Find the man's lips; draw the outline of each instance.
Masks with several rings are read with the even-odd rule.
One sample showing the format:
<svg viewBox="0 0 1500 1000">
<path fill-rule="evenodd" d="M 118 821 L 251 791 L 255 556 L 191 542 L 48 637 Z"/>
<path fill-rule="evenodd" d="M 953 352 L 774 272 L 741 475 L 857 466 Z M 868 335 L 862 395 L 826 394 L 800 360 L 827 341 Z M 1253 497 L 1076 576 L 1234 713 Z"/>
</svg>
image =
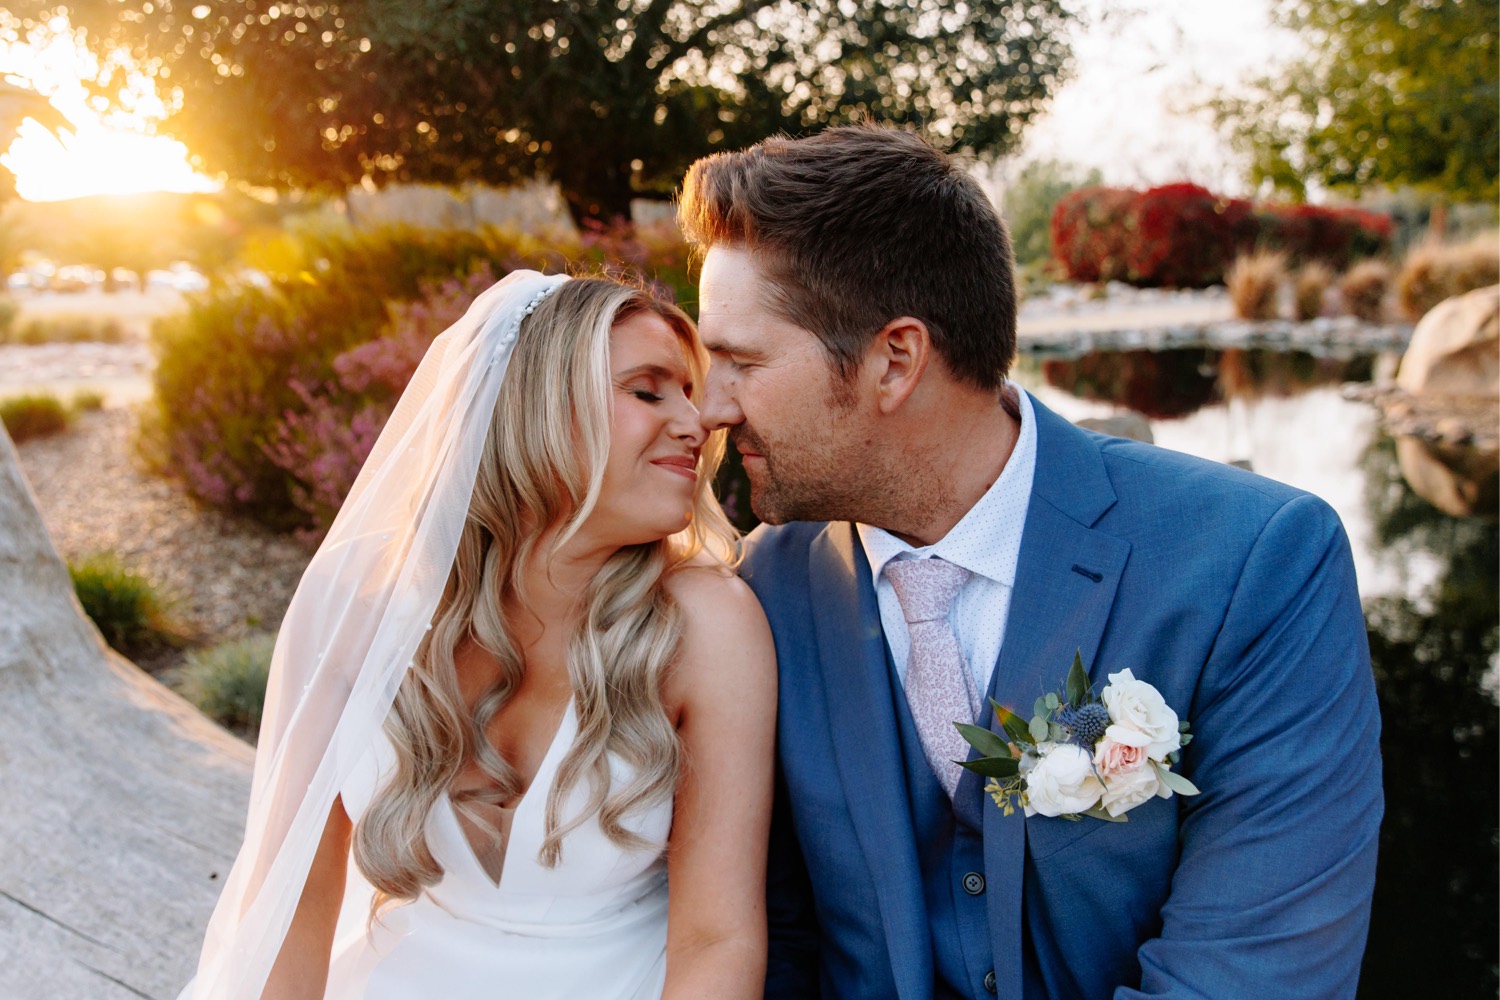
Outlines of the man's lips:
<svg viewBox="0 0 1500 1000">
<path fill-rule="evenodd" d="M 696 459 L 691 456 L 683 455 L 678 455 L 652 460 L 652 464 L 659 466 L 671 472 L 681 475 L 689 479 L 696 480 L 697 476 L 696 469 Z"/>
</svg>

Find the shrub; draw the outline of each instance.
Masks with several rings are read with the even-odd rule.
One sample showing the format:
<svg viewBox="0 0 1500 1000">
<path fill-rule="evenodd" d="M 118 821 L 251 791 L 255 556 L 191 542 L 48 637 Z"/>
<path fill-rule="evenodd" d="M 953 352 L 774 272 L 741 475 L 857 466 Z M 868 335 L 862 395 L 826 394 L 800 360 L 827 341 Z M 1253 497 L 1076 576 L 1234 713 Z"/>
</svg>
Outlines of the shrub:
<svg viewBox="0 0 1500 1000">
<path fill-rule="evenodd" d="M 262 714 L 269 670 L 275 641 L 274 635 L 261 633 L 229 641 L 209 649 L 188 654 L 179 685 L 183 695 L 207 715 L 228 728 L 250 733 L 258 729 Z"/>
<path fill-rule="evenodd" d="M 0 295 L 0 343 L 7 343 L 20 309 L 19 305 L 12 299 L 7 296 Z"/>
<path fill-rule="evenodd" d="M 1396 278 L 1396 294 L 1399 307 L 1406 318 L 1415 323 L 1441 300 L 1500 283 L 1500 255 L 1495 234 L 1488 234 L 1460 244 L 1446 246 L 1427 244 L 1416 247 L 1407 256 Z"/>
<path fill-rule="evenodd" d="M 17 443 L 30 439 L 60 432 L 67 429 L 70 419 L 68 409 L 55 396 L 44 393 L 31 393 L 0 400 L 0 418 L 12 440 Z"/>
<path fill-rule="evenodd" d="M 183 480 L 189 492 L 207 504 L 250 515 L 276 528 L 318 528 L 337 507 L 357 466 L 389 413 L 382 391 L 345 384 L 359 366 L 391 363 L 381 352 L 401 352 L 389 344 L 336 366 L 346 354 L 419 320 L 400 307 L 421 298 L 429 309 L 443 309 L 435 300 L 468 293 L 441 285 L 444 280 L 491 280 L 521 266 L 559 270 L 606 266 L 647 277 L 677 295 L 689 291 L 687 250 L 680 237 L 657 230 L 597 230 L 565 245 L 546 246 L 526 236 L 495 229 L 440 231 L 393 227 L 361 233 L 314 233 L 303 235 L 285 273 L 270 273 L 268 287 L 224 281 L 195 299 L 185 313 L 165 320 L 156 329 L 155 411 L 144 422 L 144 449 Z"/>
<path fill-rule="evenodd" d="M 79 413 L 97 411 L 103 408 L 105 401 L 105 395 L 97 390 L 87 389 L 79 389 L 73 395 L 70 407 L 73 413 Z"/>
<path fill-rule="evenodd" d="M 1357 264 L 1346 273 L 1340 282 L 1340 292 L 1344 310 L 1355 317 L 1368 322 L 1384 322 L 1386 314 L 1386 301 L 1390 292 L 1391 272 L 1389 265 L 1377 260 L 1367 260 Z"/>
<path fill-rule="evenodd" d="M 1126 189 L 1095 187 L 1078 190 L 1063 196 L 1057 204 L 1052 217 L 1051 232 L 1054 256 L 1070 280 L 1085 282 L 1099 282 L 1128 279 L 1126 260 L 1130 236 L 1126 223 L 1126 216 L 1135 193 Z"/>
<path fill-rule="evenodd" d="M 1237 315 L 1244 319 L 1257 320 L 1275 319 L 1278 313 L 1278 300 L 1281 288 L 1286 280 L 1286 256 L 1278 252 L 1258 251 L 1252 254 L 1238 257 L 1231 266 L 1225 280 Z"/>
<path fill-rule="evenodd" d="M 1052 231 L 1055 258 L 1072 280 L 1090 282 L 1120 280 L 1143 286 L 1200 287 L 1220 282 L 1233 258 L 1259 249 L 1281 251 L 1292 265 L 1321 260 L 1340 268 L 1356 257 L 1386 251 L 1393 226 L 1389 218 L 1359 209 L 1264 205 L 1258 207 L 1240 199 L 1223 199 L 1194 184 L 1172 184 L 1141 191 L 1107 188 L 1084 188 L 1061 198 L 1054 213 Z"/>
<path fill-rule="evenodd" d="M 1295 318 L 1302 321 L 1314 319 L 1322 313 L 1326 293 L 1331 286 L 1334 278 L 1333 270 L 1327 265 L 1319 261 L 1312 261 L 1299 268 L 1294 277 L 1293 286 L 1293 305 Z"/>
<path fill-rule="evenodd" d="M 1336 269 L 1345 269 L 1358 260 L 1383 254 L 1388 251 L 1393 227 L 1391 217 L 1355 208 L 1334 208 L 1300 204 L 1296 205 L 1263 205 L 1256 209 L 1252 238 L 1257 247 L 1285 252 L 1292 265 L 1321 261 Z"/>
<path fill-rule="evenodd" d="M 31 320 L 19 325 L 12 323 L 7 334 L 0 327 L 1 342 L 26 345 L 97 342 L 102 343 L 120 343 L 127 339 L 126 329 L 119 321 L 111 317 L 98 317 L 75 315 L 59 315 Z"/>
<path fill-rule="evenodd" d="M 145 576 L 128 568 L 112 552 L 91 555 L 68 565 L 78 602 L 111 647 L 127 655 L 131 655 L 179 645 L 184 639 L 181 631 L 168 617 L 167 602 L 153 582 Z"/>
</svg>

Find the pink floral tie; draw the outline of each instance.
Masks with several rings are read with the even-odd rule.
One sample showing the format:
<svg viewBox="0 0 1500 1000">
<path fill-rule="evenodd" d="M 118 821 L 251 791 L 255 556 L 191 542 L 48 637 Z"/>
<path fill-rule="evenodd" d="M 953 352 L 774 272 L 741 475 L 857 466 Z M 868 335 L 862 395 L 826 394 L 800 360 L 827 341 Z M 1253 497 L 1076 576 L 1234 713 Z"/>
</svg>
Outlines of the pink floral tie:
<svg viewBox="0 0 1500 1000">
<path fill-rule="evenodd" d="M 890 561 L 884 569 L 900 603 L 910 634 L 910 653 L 905 680 L 905 692 L 928 763 L 951 799 L 963 770 L 952 761 L 966 759 L 969 748 L 953 724 L 958 721 L 972 722 L 980 705 L 975 683 L 948 615 L 954 598 L 970 575 L 967 569 L 937 558 Z"/>
</svg>

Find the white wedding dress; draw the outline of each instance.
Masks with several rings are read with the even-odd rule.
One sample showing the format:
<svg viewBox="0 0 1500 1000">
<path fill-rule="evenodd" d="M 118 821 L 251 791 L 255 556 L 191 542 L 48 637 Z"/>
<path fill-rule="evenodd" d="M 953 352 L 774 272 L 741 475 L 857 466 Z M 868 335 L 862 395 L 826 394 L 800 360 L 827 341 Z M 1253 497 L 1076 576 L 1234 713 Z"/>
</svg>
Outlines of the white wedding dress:
<svg viewBox="0 0 1500 1000">
<path fill-rule="evenodd" d="M 341 1000 L 659 1000 L 664 985 L 667 912 L 665 849 L 672 818 L 672 802 L 661 802 L 631 814 L 624 823 L 653 847 L 633 852 L 614 845 L 592 816 L 564 838 L 560 863 L 549 869 L 539 862 L 547 797 L 560 763 L 576 734 L 577 721 L 571 701 L 527 794 L 516 804 L 497 885 L 479 861 L 448 796 L 441 797 L 427 819 L 428 844 L 446 875 L 415 900 L 384 911 L 372 924 L 367 917 L 371 891 L 351 862 L 351 877 L 331 962 L 327 999 Z M 341 790 L 350 819 L 357 821 L 394 765 L 393 749 L 382 737 Z M 576 816 L 588 798 L 586 779 L 570 791 L 561 816 Z M 615 788 L 630 778 L 628 771 L 617 760 L 613 765 Z"/>
</svg>

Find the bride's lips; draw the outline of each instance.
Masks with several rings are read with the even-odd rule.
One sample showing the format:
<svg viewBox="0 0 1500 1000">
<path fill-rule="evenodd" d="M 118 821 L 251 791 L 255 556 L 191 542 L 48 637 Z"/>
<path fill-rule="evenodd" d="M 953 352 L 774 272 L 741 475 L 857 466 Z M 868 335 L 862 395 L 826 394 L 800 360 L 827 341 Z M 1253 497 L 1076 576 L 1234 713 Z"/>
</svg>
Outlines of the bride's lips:
<svg viewBox="0 0 1500 1000">
<path fill-rule="evenodd" d="M 652 464 L 662 467 L 666 470 L 683 476 L 691 480 L 696 480 L 697 476 L 696 469 L 696 461 L 692 456 L 678 455 L 652 460 Z"/>
</svg>

